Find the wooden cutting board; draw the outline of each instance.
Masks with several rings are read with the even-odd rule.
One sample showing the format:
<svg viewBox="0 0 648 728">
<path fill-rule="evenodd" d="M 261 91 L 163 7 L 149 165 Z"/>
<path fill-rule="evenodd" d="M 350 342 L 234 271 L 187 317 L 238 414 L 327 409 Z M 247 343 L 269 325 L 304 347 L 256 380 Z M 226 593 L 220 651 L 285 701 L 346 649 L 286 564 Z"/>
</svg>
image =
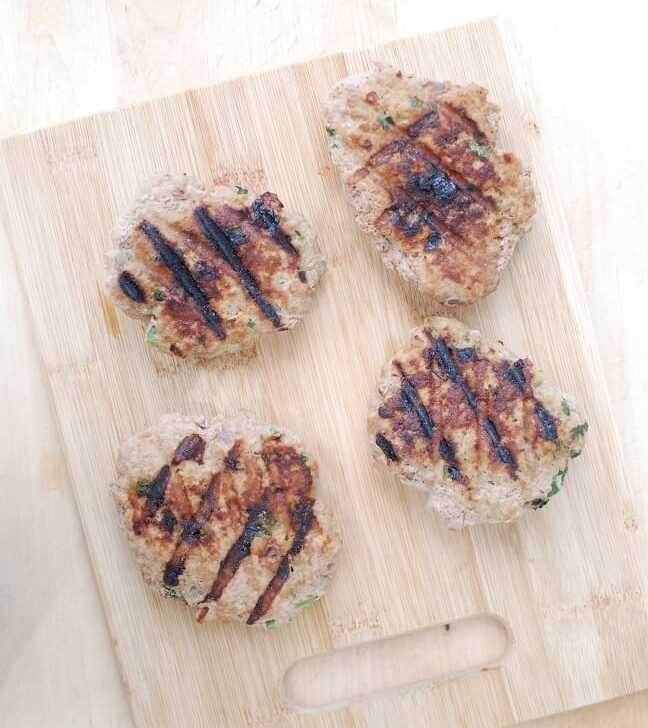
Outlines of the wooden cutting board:
<svg viewBox="0 0 648 728">
<path fill-rule="evenodd" d="M 0 213 L 12 244 L 52 391 L 81 516 L 135 717 L 139 726 L 331 726 L 497 726 L 545 715 L 648 687 L 646 587 L 638 533 L 570 245 L 517 54 L 507 28 L 492 20 L 349 54 L 339 55 L 102 115 L 4 142 L 0 148 Z M 572 465 L 565 492 L 551 505 L 516 524 L 450 532 L 423 508 L 424 498 L 373 469 L 364 431 L 367 403 L 382 364 L 415 325 L 436 309 L 384 268 L 370 243 L 359 233 L 328 158 L 327 139 L 319 114 L 320 100 L 340 77 L 369 68 L 376 59 L 422 75 L 484 84 L 502 109 L 501 142 L 532 165 L 540 200 L 534 231 L 520 246 L 499 290 L 483 303 L 454 313 L 517 352 L 530 354 L 551 378 L 579 397 L 591 423 L 586 452 Z M 145 587 L 132 562 L 108 492 L 118 443 L 165 412 L 228 413 L 244 406 L 299 433 L 321 465 L 320 490 L 338 514 L 346 546 L 329 595 L 285 628 L 269 631 L 234 624 L 197 626 L 184 606 L 160 598 Z M 198 369 L 147 350 L 140 326 L 118 314 L 102 294 L 103 258 L 114 218 L 128 204 L 140 181 L 159 171 L 185 171 L 216 182 L 243 183 L 276 191 L 288 206 L 302 210 L 316 225 L 330 267 L 306 324 L 262 344 L 257 359 L 229 371 Z M 509 625 L 514 640 L 502 667 L 431 688 L 423 686 L 329 712 L 295 713 L 282 699 L 278 685 L 285 666 L 302 657 L 484 612 L 496 613 Z M 323 675 L 312 683 L 313 696 L 327 695 L 327 677 Z M 432 647 L 430 665 L 441 659 Z"/>
</svg>

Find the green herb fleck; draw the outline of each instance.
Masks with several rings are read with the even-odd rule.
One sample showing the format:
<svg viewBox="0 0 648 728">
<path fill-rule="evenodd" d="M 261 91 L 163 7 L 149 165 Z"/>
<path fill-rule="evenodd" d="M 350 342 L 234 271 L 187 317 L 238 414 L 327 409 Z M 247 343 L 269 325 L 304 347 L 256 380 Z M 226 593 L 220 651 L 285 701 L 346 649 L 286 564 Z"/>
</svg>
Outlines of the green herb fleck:
<svg viewBox="0 0 648 728">
<path fill-rule="evenodd" d="M 294 232 L 295 235 L 299 238 L 303 238 L 303 235 L 301 231 L 296 229 Z"/>
<path fill-rule="evenodd" d="M 149 495 L 149 491 L 151 486 L 154 482 L 155 478 L 150 478 L 146 479 L 139 479 L 136 484 L 135 491 L 137 495 L 141 497 L 145 497 Z"/>
<path fill-rule="evenodd" d="M 340 147 L 339 141 L 336 138 L 331 144 L 331 148 L 334 149 L 339 149 Z"/>
<path fill-rule="evenodd" d="M 573 459 L 578 457 L 581 453 L 581 451 L 580 450 L 576 451 L 577 450 L 571 450 L 569 454 L 569 457 Z"/>
<path fill-rule="evenodd" d="M 377 120 L 382 127 L 386 129 L 395 124 L 395 123 L 391 115 L 388 115 L 383 117 L 379 116 L 378 115 Z"/>
<path fill-rule="evenodd" d="M 277 438 L 281 437 L 281 433 L 282 434 L 280 430 L 274 427 L 270 427 L 270 434 L 272 438 Z"/>
<path fill-rule="evenodd" d="M 318 596 L 312 595 L 296 604 L 295 607 L 299 609 L 307 606 L 318 600 L 319 598 Z"/>
<path fill-rule="evenodd" d="M 153 296 L 156 301 L 160 301 L 164 300 L 165 297 L 163 291 L 159 289 L 155 289 L 153 295 Z"/>
<path fill-rule="evenodd" d="M 571 429 L 571 433 L 574 438 L 579 438 L 583 437 L 588 430 L 588 422 L 583 423 L 578 425 Z"/>
<path fill-rule="evenodd" d="M 468 142 L 468 146 L 470 150 L 476 153 L 481 157 L 485 158 L 489 157 L 492 152 L 491 148 L 487 146 L 479 144 L 476 140 L 470 139 Z"/>
<path fill-rule="evenodd" d="M 437 108 L 437 104 L 431 101 L 427 103 L 427 107 L 432 111 L 436 112 L 438 107 Z"/>
<path fill-rule="evenodd" d="M 270 537 L 270 531 L 278 522 L 279 520 L 269 517 L 266 512 L 263 516 L 260 521 L 260 526 L 258 531 L 256 535 L 264 540 L 268 540 Z"/>
<path fill-rule="evenodd" d="M 302 463 L 307 463 L 308 461 L 308 456 L 304 454 L 299 455 L 299 458 Z"/>
<path fill-rule="evenodd" d="M 491 480 L 489 480 L 486 482 L 490 485 L 494 486 L 495 484 L 495 482 Z"/>
<path fill-rule="evenodd" d="M 264 627 L 264 628 L 268 630 L 273 629 L 277 626 L 276 624 L 276 620 L 272 619 L 263 623 Z"/>
<path fill-rule="evenodd" d="M 442 477 L 444 480 L 449 478 L 450 476 L 449 467 L 447 463 L 444 463 L 443 468 L 443 472 Z"/>
<path fill-rule="evenodd" d="M 154 326 L 150 326 L 147 331 L 146 336 L 146 340 L 148 345 L 153 346 L 157 346 L 159 343 L 159 338 L 156 330 Z"/>
<path fill-rule="evenodd" d="M 336 134 L 336 129 L 332 127 L 326 126 L 325 128 L 328 135 L 332 137 L 333 136 Z"/>
<path fill-rule="evenodd" d="M 558 441 L 556 448 L 557 453 L 558 452 L 562 452 L 562 451 L 567 449 L 567 444 L 563 441 Z"/>
<path fill-rule="evenodd" d="M 423 101 L 419 98 L 415 96 L 414 97 L 410 97 L 410 103 L 411 107 L 418 109 L 422 108 L 423 106 Z"/>
<path fill-rule="evenodd" d="M 569 405 L 566 401 L 566 400 L 562 399 L 561 404 L 561 405 L 562 410 L 566 416 L 569 416 L 571 412 L 571 409 Z"/>
<path fill-rule="evenodd" d="M 557 472 L 552 479 L 550 492 L 543 498 L 536 499 L 531 502 L 532 507 L 536 509 L 542 508 L 548 504 L 550 498 L 559 493 L 563 485 L 565 477 L 568 471 L 568 467 L 566 464 L 565 467 Z"/>
<path fill-rule="evenodd" d="M 248 193 L 248 189 L 244 187 L 237 185 L 236 184 L 235 189 L 236 193 L 241 195 L 246 194 Z"/>
<path fill-rule="evenodd" d="M 165 588 L 161 590 L 161 595 L 165 598 L 178 599 L 182 601 L 185 601 L 183 597 L 175 591 L 168 589 Z"/>
<path fill-rule="evenodd" d="M 251 319 L 248 319 L 247 324 L 247 326 L 251 329 L 255 328 L 256 326 L 256 322 Z"/>
</svg>

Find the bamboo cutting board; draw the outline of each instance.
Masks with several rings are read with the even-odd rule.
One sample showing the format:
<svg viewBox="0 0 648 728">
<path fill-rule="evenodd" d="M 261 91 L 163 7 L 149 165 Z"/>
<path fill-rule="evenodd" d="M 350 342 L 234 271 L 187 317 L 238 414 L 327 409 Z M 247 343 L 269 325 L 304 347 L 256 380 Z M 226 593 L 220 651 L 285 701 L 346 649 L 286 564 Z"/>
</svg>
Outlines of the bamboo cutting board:
<svg viewBox="0 0 648 728">
<path fill-rule="evenodd" d="M 2 143 L 0 158 L 1 213 L 12 244 L 51 387 L 77 500 L 135 717 L 139 726 L 384 726 L 495 726 L 565 710 L 648 686 L 646 587 L 639 551 L 644 536 L 637 529 L 560 208 L 511 39 L 496 21 L 485 22 L 347 55 L 340 55 L 95 117 Z M 376 58 L 422 75 L 483 83 L 503 110 L 501 141 L 532 165 L 540 198 L 534 231 L 520 246 L 499 290 L 479 305 L 454 313 L 520 353 L 526 353 L 583 403 L 591 425 L 585 454 L 572 465 L 565 492 L 549 507 L 516 524 L 451 533 L 423 509 L 423 499 L 372 468 L 364 430 L 367 403 L 383 361 L 391 356 L 410 328 L 435 309 L 384 267 L 357 228 L 328 159 L 327 140 L 319 115 L 319 101 L 340 77 L 368 68 Z M 183 605 L 166 602 L 145 588 L 133 564 L 108 493 L 118 443 L 166 411 L 233 412 L 241 405 L 300 434 L 321 465 L 320 491 L 337 513 L 346 546 L 329 595 L 289 626 L 269 632 L 236 625 L 196 626 Z M 258 358 L 232 371 L 199 370 L 146 350 L 140 326 L 116 313 L 99 289 L 112 223 L 143 178 L 160 171 L 186 171 L 216 182 L 244 182 L 276 191 L 288 206 L 303 211 L 316 225 L 330 267 L 306 324 L 262 344 Z M 513 642 L 501 668 L 435 687 L 415 689 L 329 712 L 298 714 L 283 702 L 277 685 L 284 668 L 300 657 L 486 612 L 498 614 L 512 630 Z M 324 675 L 312 684 L 313 696 L 328 694 Z"/>
</svg>

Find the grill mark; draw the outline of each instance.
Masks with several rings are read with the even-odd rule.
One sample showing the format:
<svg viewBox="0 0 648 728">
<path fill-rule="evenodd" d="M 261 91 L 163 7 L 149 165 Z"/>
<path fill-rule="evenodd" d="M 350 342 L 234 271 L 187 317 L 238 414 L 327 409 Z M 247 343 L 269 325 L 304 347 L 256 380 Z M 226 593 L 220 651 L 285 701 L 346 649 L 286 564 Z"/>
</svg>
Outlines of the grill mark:
<svg viewBox="0 0 648 728">
<path fill-rule="evenodd" d="M 184 461 L 189 460 L 202 464 L 206 445 L 205 441 L 197 432 L 184 437 L 180 442 L 177 447 L 172 460 L 172 464 L 176 465 Z"/>
<path fill-rule="evenodd" d="M 408 145 L 405 139 L 399 138 L 383 146 L 376 152 L 369 157 L 363 169 L 365 169 L 369 166 L 375 168 L 384 165 L 389 162 L 395 153 L 404 151 Z"/>
<path fill-rule="evenodd" d="M 461 192 L 469 198 L 472 203 L 478 204 L 485 208 L 495 209 L 495 202 L 490 198 L 483 195 L 480 188 L 469 182 L 460 172 L 441 160 L 441 159 L 428 144 L 422 141 L 416 143 L 411 145 L 413 151 L 426 165 L 431 166 L 450 180 L 458 189 Z"/>
<path fill-rule="evenodd" d="M 445 242 L 452 247 L 452 252 L 454 256 L 466 258 L 474 265 L 475 260 L 473 252 L 469 246 L 470 240 L 462 235 L 455 233 L 433 210 L 419 202 L 418 205 L 415 203 L 408 203 L 422 208 L 422 214 L 428 215 L 427 225 L 435 225 L 438 229 L 438 234 L 431 233 L 426 240 L 424 247 L 427 252 L 433 251 L 438 249 L 441 243 Z M 387 213 L 391 215 L 398 214 L 401 210 L 407 213 L 405 200 L 401 199 L 381 213 L 381 217 Z"/>
<path fill-rule="evenodd" d="M 242 562 L 250 553 L 251 545 L 259 530 L 266 512 L 266 504 L 265 500 L 254 505 L 247 510 L 247 518 L 243 530 L 220 564 L 218 572 L 209 592 L 202 602 L 218 601 L 226 588 L 236 573 Z"/>
<path fill-rule="evenodd" d="M 483 211 L 499 213 L 497 201 L 483 192 L 484 183 L 470 182 L 461 172 L 457 170 L 448 163 L 443 162 L 439 156 L 435 154 L 431 147 L 423 142 L 419 142 L 418 149 L 423 151 L 423 157 L 430 161 L 447 175 L 470 200 L 471 204 L 479 205 L 484 210 L 478 214 L 475 212 L 475 217 L 481 218 L 483 215 Z"/>
<path fill-rule="evenodd" d="M 141 303 L 145 301 L 145 295 L 143 290 L 137 281 L 129 271 L 123 271 L 118 278 L 118 283 L 123 293 L 132 300 Z"/>
<path fill-rule="evenodd" d="M 166 565 L 164 570 L 163 581 L 166 586 L 173 587 L 178 585 L 180 576 L 183 572 L 188 554 L 201 538 L 203 529 L 209 520 L 216 506 L 222 473 L 218 472 L 211 479 L 207 487 L 201 496 L 200 502 L 195 512 L 185 522 L 172 556 Z"/>
<path fill-rule="evenodd" d="M 419 159 L 425 167 L 430 177 L 435 175 L 438 180 L 435 187 L 445 187 L 436 195 L 444 199 L 446 205 L 459 191 L 470 198 L 472 202 L 476 201 L 471 195 L 467 188 L 472 186 L 458 172 L 445 168 L 439 157 L 426 145 L 399 138 L 383 147 L 368 159 L 367 164 L 375 168 L 382 167 L 390 161 L 395 154 L 400 153 Z M 430 187 L 421 191 L 429 191 L 433 188 L 430 181 Z M 402 167 L 398 167 L 399 172 L 403 171 Z M 426 175 L 419 175 L 420 178 Z"/>
<path fill-rule="evenodd" d="M 415 205 L 399 200 L 383 212 L 388 213 L 388 219 L 403 233 L 406 238 L 411 238 L 426 230 L 426 238 L 424 246 L 426 250 L 436 250 L 442 241 L 441 232 L 432 214 L 421 205 Z"/>
<path fill-rule="evenodd" d="M 424 434 L 428 439 L 433 440 L 434 434 L 435 424 L 424 405 L 420 401 L 416 388 L 406 376 L 402 366 L 399 362 L 396 362 L 396 366 L 403 379 L 403 385 L 401 389 L 401 397 L 408 409 L 414 410 L 419 418 L 419 421 Z M 450 441 L 445 437 L 442 436 L 439 442 L 439 453 L 441 457 L 446 463 L 448 467 L 448 473 L 453 480 L 460 480 L 461 474 L 458 465 L 454 448 Z M 393 453 L 393 447 L 390 442 L 389 444 Z M 376 441 L 378 445 L 378 435 Z"/>
<path fill-rule="evenodd" d="M 247 624 L 252 625 L 268 612 L 290 574 L 290 565 L 292 558 L 299 554 L 303 548 L 307 534 L 316 521 L 313 511 L 313 502 L 311 498 L 305 497 L 299 503 L 290 516 L 291 523 L 296 532 L 288 552 L 283 557 L 277 570 L 251 612 L 247 620 Z"/>
<path fill-rule="evenodd" d="M 510 451 L 506 447 L 501 444 L 501 440 L 495 424 L 491 419 L 486 419 L 481 423 L 484 430 L 489 438 L 497 456 L 504 463 L 508 465 L 514 470 L 517 466 L 515 459 Z"/>
<path fill-rule="evenodd" d="M 480 406 L 474 394 L 453 362 L 449 348 L 443 339 L 434 339 L 430 332 L 426 331 L 427 336 L 431 343 L 435 344 L 435 355 L 451 380 L 460 387 L 479 424 L 488 437 L 498 459 L 509 467 L 512 475 L 517 468 L 516 460 L 510 450 L 501 444 L 501 439 L 496 426 L 491 418 L 483 418 Z"/>
<path fill-rule="evenodd" d="M 415 387 L 406 375 L 401 364 L 397 362 L 396 366 L 402 378 L 401 397 L 406 408 L 415 412 L 419 420 L 422 432 L 427 439 L 432 439 L 434 435 L 434 423 L 426 408 L 421 402 Z"/>
<path fill-rule="evenodd" d="M 533 396 L 533 389 L 529 386 L 530 394 L 534 402 L 534 412 L 539 421 L 542 428 L 543 437 L 548 440 L 553 441 L 558 440 L 558 434 L 555 420 L 541 402 Z M 524 369 L 524 361 L 520 358 L 512 366 L 506 374 L 506 378 L 513 382 L 517 388 L 521 393 L 525 392 L 527 385 Z"/>
<path fill-rule="evenodd" d="M 448 473 L 453 480 L 459 480 L 461 476 L 457 463 L 455 451 L 453 445 L 444 437 L 442 437 L 439 443 L 439 453 L 440 455 L 447 465 L 448 469 Z"/>
<path fill-rule="evenodd" d="M 149 485 L 145 505 L 146 519 L 152 518 L 162 505 L 164 501 L 166 490 L 170 476 L 170 466 L 164 465 Z"/>
<path fill-rule="evenodd" d="M 452 361 L 450 352 L 446 342 L 442 339 L 437 339 L 435 347 L 435 354 L 441 364 L 453 383 L 459 385 L 470 407 L 478 417 L 480 414 L 480 409 L 476 397 L 470 388 L 460 375 L 456 367 Z M 435 343 L 435 339 L 426 331 L 431 343 Z"/>
<path fill-rule="evenodd" d="M 482 195 L 457 172 L 444 165 L 429 147 L 423 144 L 417 145 L 400 138 L 384 147 L 370 158 L 368 163 L 375 167 L 387 163 L 395 153 L 408 149 L 423 162 L 431 174 L 427 177 L 420 174 L 415 180 L 415 185 L 418 189 L 418 195 L 402 186 L 397 186 L 397 192 L 406 197 L 397 199 L 396 205 L 402 208 L 407 206 L 408 195 L 429 216 L 442 235 L 442 239 L 452 245 L 455 254 L 460 252 L 473 261 L 472 249 L 474 245 L 473 234 L 466 235 L 456 228 L 456 223 L 450 224 L 443 216 L 447 217 L 449 208 L 456 210 L 461 208 L 460 202 L 451 199 L 459 194 L 471 204 L 481 205 L 482 208 L 494 208 L 496 203 Z M 430 246 L 425 246 L 428 251 L 439 247 L 439 241 L 433 237 Z M 442 191 L 446 189 L 440 200 L 434 193 L 434 185 Z M 392 211 L 393 205 L 383 211 L 376 222 L 387 212 Z M 453 194 L 449 194 L 451 189 L 449 185 L 453 185 Z M 430 190 L 424 189 L 429 182 Z M 432 190 L 432 195 L 426 193 Z"/>
<path fill-rule="evenodd" d="M 209 308 L 209 297 L 196 281 L 186 264 L 182 255 L 172 247 L 155 226 L 145 220 L 140 226 L 140 230 L 151 240 L 162 262 L 172 273 L 185 292 L 194 302 L 205 322 L 219 339 L 226 339 L 226 334 L 223 328 L 219 314 Z"/>
<path fill-rule="evenodd" d="M 166 564 L 163 576 L 163 583 L 168 586 L 177 586 L 179 583 L 179 578 L 184 569 L 184 559 L 178 561 L 174 560 L 170 561 Z"/>
<path fill-rule="evenodd" d="M 269 231 L 273 239 L 285 250 L 294 256 L 299 256 L 299 250 L 293 245 L 289 236 L 281 230 L 280 223 L 280 216 L 273 210 L 259 199 L 255 199 L 252 204 L 252 219 Z"/>
<path fill-rule="evenodd" d="M 426 250 L 436 250 L 444 241 L 450 248 L 455 256 L 460 254 L 474 264 L 475 258 L 475 252 L 473 248 L 475 245 L 475 241 L 469 234 L 468 236 L 454 229 L 442 216 L 432 203 L 423 203 L 422 206 L 425 214 L 429 216 L 438 230 L 438 237 L 433 235 L 432 245 L 428 247 L 426 239 Z"/>
<path fill-rule="evenodd" d="M 442 206 L 452 203 L 460 188 L 438 167 L 428 175 L 420 174 L 416 180 L 415 184 L 416 190 L 426 193 L 432 193 L 434 203 L 438 206 Z"/>
<path fill-rule="evenodd" d="M 177 523 L 177 520 L 172 511 L 166 506 L 163 511 L 162 518 L 162 525 L 165 530 L 170 534 L 172 534 Z"/>
<path fill-rule="evenodd" d="M 206 207 L 200 206 L 194 210 L 194 214 L 199 223 L 204 234 L 207 239 L 238 276 L 247 293 L 261 311 L 271 322 L 275 328 L 281 328 L 281 322 L 277 312 L 272 304 L 262 295 L 259 284 L 250 271 L 246 269 L 235 246 L 226 233 L 210 215 Z"/>
<path fill-rule="evenodd" d="M 446 102 L 442 102 L 440 105 L 443 110 L 450 116 L 461 126 L 463 126 L 463 130 L 472 135 L 475 140 L 481 144 L 487 144 L 488 140 L 484 133 L 473 119 L 467 115 L 465 111 L 457 109 Z"/>
<path fill-rule="evenodd" d="M 513 382 L 519 391 L 524 392 L 526 381 L 524 370 L 524 364 L 523 360 L 517 360 L 509 370 L 506 375 L 506 378 Z"/>
<path fill-rule="evenodd" d="M 461 349 L 456 350 L 459 359 L 463 362 L 473 361 L 477 361 L 478 359 L 476 351 L 473 347 L 466 347 Z"/>
<path fill-rule="evenodd" d="M 554 441 L 558 439 L 558 434 L 554 418 L 550 414 L 540 401 L 536 399 L 535 402 L 535 412 L 541 424 L 544 436 L 546 440 Z"/>
<path fill-rule="evenodd" d="M 241 450 L 241 441 L 237 440 L 229 451 L 224 461 L 227 468 L 231 470 L 236 470 L 238 465 L 238 460 L 240 456 Z"/>
<path fill-rule="evenodd" d="M 414 122 L 405 128 L 409 137 L 415 138 L 421 134 L 426 128 L 436 128 L 439 122 L 439 118 L 436 111 L 429 111 L 421 116 Z"/>
<path fill-rule="evenodd" d="M 402 137 L 385 145 L 371 156 L 365 166 L 377 167 L 386 164 L 397 153 L 409 152 L 422 161 L 430 173 L 440 173 L 456 186 L 457 190 L 468 197 L 472 203 L 478 204 L 485 208 L 496 209 L 496 204 L 491 198 L 482 194 L 481 189 L 471 183 L 455 168 L 441 160 L 438 154 L 427 144 L 420 140 L 414 141 Z"/>
<path fill-rule="evenodd" d="M 398 461 L 398 457 L 396 454 L 392 444 L 382 433 L 378 433 L 375 438 L 376 445 L 381 449 L 387 459 L 394 462 Z"/>
</svg>

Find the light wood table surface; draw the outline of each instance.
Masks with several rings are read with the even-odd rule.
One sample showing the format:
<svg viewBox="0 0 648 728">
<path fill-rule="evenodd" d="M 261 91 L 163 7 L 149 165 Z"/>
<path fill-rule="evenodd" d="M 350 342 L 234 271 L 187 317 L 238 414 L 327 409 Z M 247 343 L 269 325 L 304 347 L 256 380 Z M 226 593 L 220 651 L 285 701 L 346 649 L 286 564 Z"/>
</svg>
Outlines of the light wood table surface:
<svg viewBox="0 0 648 728">
<path fill-rule="evenodd" d="M 648 525 L 648 421 L 644 412 L 648 387 L 648 248 L 644 232 L 648 223 L 648 94 L 647 2 L 636 0 L 601 5 L 571 0 L 525 3 L 512 0 L 435 3 L 428 0 L 282 0 L 185 0 L 0 0 L 0 136 L 9 136 L 92 113 L 339 50 L 354 48 L 498 14 L 513 20 L 538 106 L 538 119 L 562 197 L 593 320 L 636 502 L 639 529 Z M 0 723 L 8 728 L 63 726 L 126 727 L 133 725 L 71 491 L 48 392 L 6 235 L 0 220 L 0 403 L 0 550 L 4 583 L 0 589 Z M 648 727 L 648 691 L 529 724 L 537 728 Z"/>
</svg>

